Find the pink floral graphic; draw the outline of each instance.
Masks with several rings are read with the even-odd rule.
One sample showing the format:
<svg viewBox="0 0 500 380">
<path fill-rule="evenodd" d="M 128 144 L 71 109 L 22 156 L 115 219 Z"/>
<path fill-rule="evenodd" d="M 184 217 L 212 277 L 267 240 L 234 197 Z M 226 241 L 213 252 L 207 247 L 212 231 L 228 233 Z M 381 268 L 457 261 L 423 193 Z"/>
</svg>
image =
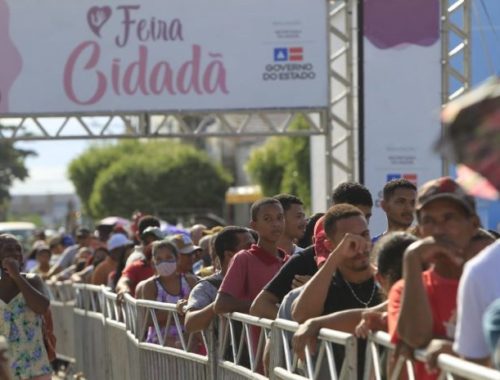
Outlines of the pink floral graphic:
<svg viewBox="0 0 500 380">
<path fill-rule="evenodd" d="M 21 71 L 22 63 L 22 59 L 19 53 L 10 37 L 10 28 L 9 10 L 5 0 L 0 0 L 0 114 L 9 112 L 9 92 L 13 84 Z"/>
<path fill-rule="evenodd" d="M 439 0 L 364 0 L 364 34 L 367 39 L 379 49 L 388 49 L 408 44 L 412 45 L 429 46 L 433 45 L 439 39 L 440 27 L 440 11 Z"/>
</svg>

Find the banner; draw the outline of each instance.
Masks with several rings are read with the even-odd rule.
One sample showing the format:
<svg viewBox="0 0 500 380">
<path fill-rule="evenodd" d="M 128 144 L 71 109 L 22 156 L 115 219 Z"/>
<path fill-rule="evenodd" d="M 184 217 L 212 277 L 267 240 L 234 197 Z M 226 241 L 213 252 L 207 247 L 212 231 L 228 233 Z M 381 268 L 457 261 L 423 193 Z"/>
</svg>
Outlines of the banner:
<svg viewBox="0 0 500 380">
<path fill-rule="evenodd" d="M 295 108 L 322 108 L 328 105 L 328 59 L 327 2 L 323 0 L 229 0 L 199 1 L 171 0 L 167 2 L 144 0 L 134 3 L 117 0 L 98 2 L 85 0 L 75 1 L 45 0 L 34 2 L 30 0 L 0 0 L 0 116 L 35 114 L 52 114 L 203 110 Z"/>
<path fill-rule="evenodd" d="M 391 179 L 406 178 L 418 186 L 430 179 L 440 177 L 442 172 L 441 158 L 432 151 L 433 144 L 440 134 L 441 78 L 440 9 L 438 0 L 364 0 L 364 7 L 364 143 L 364 183 L 371 191 L 375 204 L 370 230 L 373 237 L 384 232 L 387 225 L 385 214 L 380 207 L 383 186 Z"/>
</svg>

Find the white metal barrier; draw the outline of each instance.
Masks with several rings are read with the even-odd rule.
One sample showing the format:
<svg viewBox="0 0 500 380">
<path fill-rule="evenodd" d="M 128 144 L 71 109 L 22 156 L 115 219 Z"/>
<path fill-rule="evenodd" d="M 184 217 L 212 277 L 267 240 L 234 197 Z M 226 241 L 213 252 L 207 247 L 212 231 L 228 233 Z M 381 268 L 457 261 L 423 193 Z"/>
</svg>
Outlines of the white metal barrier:
<svg viewBox="0 0 500 380">
<path fill-rule="evenodd" d="M 126 294 L 123 305 L 119 306 L 116 301 L 116 295 L 104 287 L 81 284 L 70 285 L 60 283 L 49 286 L 53 295 L 52 305 L 56 335 L 59 339 L 57 349 L 75 356 L 77 368 L 89 379 L 124 380 L 175 379 L 237 380 L 246 379 L 268 379 L 264 375 L 263 354 L 266 340 L 270 338 L 270 349 L 269 378 L 289 380 L 336 379 L 358 379 L 357 342 L 352 335 L 322 328 L 318 337 L 318 352 L 314 356 L 306 349 L 305 362 L 298 361 L 290 346 L 290 338 L 298 327 L 297 323 L 278 319 L 274 321 L 256 318 L 245 314 L 235 313 L 220 318 L 217 328 L 211 327 L 202 333 L 186 334 L 183 330 L 182 318 L 177 314 L 175 305 L 135 299 Z M 363 379 L 397 379 L 404 368 L 408 370 L 408 379 L 414 378 L 412 363 L 402 358 L 398 360 L 388 377 L 386 363 L 383 358 L 383 352 L 392 353 L 394 349 L 386 333 L 379 332 L 368 337 Z M 500 372 L 477 365 L 444 354 L 439 356 L 440 380 L 463 379 L 500 380 Z M 414 354 L 417 360 L 423 360 L 423 353 L 418 351 Z M 147 341 L 148 331 L 150 337 L 156 333 L 156 342 Z M 177 337 L 174 343 L 169 334 Z"/>
<path fill-rule="evenodd" d="M 267 379 L 264 375 L 264 371 L 263 354 L 267 335 L 271 332 L 272 320 L 260 319 L 246 314 L 238 313 L 234 313 L 231 315 L 226 315 L 219 319 L 219 337 L 217 374 L 219 379 L 234 379 L 234 380 L 251 378 L 258 379 Z"/>
<path fill-rule="evenodd" d="M 400 356 L 396 359 L 393 367 L 389 370 L 388 360 L 394 354 L 395 346 L 390 342 L 390 338 L 388 334 L 384 332 L 378 332 L 374 334 L 371 334 L 368 340 L 366 350 L 365 362 L 364 379 L 370 379 L 381 380 L 387 377 L 384 375 L 388 374 L 387 378 L 394 379 L 399 379 L 402 374 L 406 371 L 406 375 L 401 378 L 406 378 L 409 380 L 415 380 L 415 375 L 412 361 Z"/>
<path fill-rule="evenodd" d="M 441 370 L 441 374 L 439 380 L 465 379 L 476 380 L 500 380 L 500 372 L 486 367 L 465 361 L 447 354 L 439 355 L 438 364 Z"/>
<path fill-rule="evenodd" d="M 390 372 L 390 376 L 385 376 L 387 373 L 387 363 L 382 358 L 381 352 L 387 353 L 386 358 L 395 351 L 395 346 L 390 342 L 390 338 L 388 334 L 384 332 L 378 332 L 371 335 L 368 340 L 365 367 L 364 379 L 372 379 L 379 380 L 384 378 L 397 379 L 403 374 L 403 378 L 410 380 L 416 379 L 412 361 L 401 356 L 397 358 L 394 366 Z M 438 358 L 438 366 L 440 370 L 439 380 L 496 380 L 500 380 L 500 372 L 486 367 L 469 362 L 447 354 L 441 354 Z M 423 350 L 418 350 L 414 352 L 414 359 L 421 362 L 425 362 L 425 354 Z M 406 370 L 406 374 L 402 373 Z"/>
<path fill-rule="evenodd" d="M 76 367 L 78 372 L 83 372 L 88 379 L 109 379 L 108 355 L 112 355 L 114 347 L 106 347 L 106 334 L 104 310 L 104 288 L 100 286 L 81 284 L 75 284 L 76 301 L 74 311 L 75 341 Z"/>
<path fill-rule="evenodd" d="M 73 363 L 75 362 L 74 322 L 73 311 L 75 304 L 75 294 L 73 286 L 70 282 L 47 283 L 51 298 L 51 310 L 55 336 L 57 341 L 56 352 L 58 358 Z"/>
<path fill-rule="evenodd" d="M 145 379 L 152 380 L 165 378 L 165 374 L 175 374 L 180 379 L 188 378 L 205 379 L 213 378 L 214 366 L 210 360 L 215 355 L 207 355 L 210 350 L 215 351 L 209 342 L 212 334 L 202 333 L 186 335 L 183 330 L 181 320 L 176 311 L 175 305 L 135 299 L 127 294 L 123 305 L 119 306 L 116 301 L 116 294 L 103 287 L 80 284 L 76 284 L 75 322 L 76 357 L 78 370 L 83 372 L 88 379 L 123 379 L 138 380 Z M 167 346 L 167 333 L 174 329 L 179 339 L 179 345 L 174 347 Z M 148 326 L 159 338 L 157 343 L 146 342 Z"/>
<path fill-rule="evenodd" d="M 318 338 L 318 352 L 314 357 L 306 346 L 305 351 L 305 363 L 300 363 L 292 350 L 290 343 L 291 336 L 297 329 L 299 325 L 295 322 L 279 319 L 273 322 L 273 334 L 272 338 L 273 350 L 273 359 L 271 366 L 275 378 L 287 380 L 302 379 L 353 379 L 357 378 L 357 346 L 355 337 L 349 334 L 338 331 L 323 329 L 320 330 Z M 340 354 L 344 357 L 339 357 L 338 347 L 344 348 Z M 340 367 L 336 366 L 340 363 Z"/>
</svg>

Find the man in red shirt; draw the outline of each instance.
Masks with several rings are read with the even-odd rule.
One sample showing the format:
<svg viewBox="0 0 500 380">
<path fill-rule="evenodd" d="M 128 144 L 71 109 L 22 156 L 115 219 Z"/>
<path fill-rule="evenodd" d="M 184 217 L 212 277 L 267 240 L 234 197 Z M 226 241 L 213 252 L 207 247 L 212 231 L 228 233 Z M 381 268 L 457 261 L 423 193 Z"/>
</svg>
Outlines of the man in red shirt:
<svg viewBox="0 0 500 380">
<path fill-rule="evenodd" d="M 443 338 L 452 341 L 454 337 L 457 289 L 464 262 L 471 257 L 468 247 L 479 225 L 474 202 L 455 181 L 448 177 L 443 177 L 426 183 L 420 188 L 417 196 L 416 207 L 419 235 L 424 237 L 408 247 L 403 260 L 403 279 L 393 286 L 389 294 L 388 317 L 389 332 L 393 342 L 414 349 L 424 348 L 435 338 Z M 427 372 L 423 364 L 418 361 L 415 365 L 416 379 L 436 379 L 438 375 Z M 430 265 L 430 269 L 422 272 L 422 268 Z"/>
<path fill-rule="evenodd" d="M 285 230 L 285 221 L 283 207 L 277 199 L 265 198 L 254 203 L 251 208 L 251 228 L 258 232 L 259 236 L 257 244 L 253 244 L 249 250 L 243 250 L 237 253 L 233 257 L 225 277 L 220 287 L 214 306 L 215 313 L 220 314 L 235 312 L 249 313 L 250 307 L 254 299 L 279 270 L 288 257 L 284 251 L 277 246 Z M 252 340 L 251 344 L 254 354 L 256 354 L 260 331 L 260 328 L 251 328 Z M 264 373 L 262 362 L 257 372 Z M 240 364 L 246 365 L 249 363 L 241 362 Z"/>
<path fill-rule="evenodd" d="M 249 250 L 243 250 L 234 255 L 227 273 L 221 285 L 214 307 L 215 313 L 220 314 L 234 312 L 248 313 L 253 300 L 257 295 L 278 271 L 287 258 L 285 252 L 278 248 L 278 243 L 284 231 L 285 225 L 283 208 L 278 200 L 270 198 L 265 198 L 254 203 L 251 209 L 251 227 L 258 232 L 259 238 L 257 244 L 253 244 Z"/>
<path fill-rule="evenodd" d="M 117 302 L 121 303 L 125 294 L 128 293 L 135 297 L 135 288 L 140 282 L 149 278 L 155 274 L 155 270 L 152 263 L 152 242 L 145 247 L 143 251 L 145 258 L 141 260 L 137 260 L 126 266 L 123 270 L 116 286 Z"/>
</svg>

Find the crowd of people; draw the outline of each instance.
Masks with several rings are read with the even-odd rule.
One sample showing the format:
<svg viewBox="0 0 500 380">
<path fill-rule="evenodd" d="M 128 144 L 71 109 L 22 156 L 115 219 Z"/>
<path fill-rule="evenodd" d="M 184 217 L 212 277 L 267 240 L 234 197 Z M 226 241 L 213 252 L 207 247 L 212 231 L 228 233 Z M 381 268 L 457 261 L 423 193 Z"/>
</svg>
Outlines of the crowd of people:
<svg viewBox="0 0 500 380">
<path fill-rule="evenodd" d="M 0 283 L 1 334 L 7 338 L 11 362 L 10 368 L 14 378 L 43 380 L 50 379 L 55 358 L 54 340 L 51 332 L 50 297 L 44 282 L 66 280 L 106 286 L 116 292 L 119 304 L 127 293 L 136 298 L 176 304 L 185 332 L 191 333 L 207 329 L 217 315 L 234 312 L 247 313 L 261 318 L 294 320 L 300 324 L 291 341 L 295 353 L 303 360 L 306 346 L 315 353 L 319 329 L 329 328 L 354 334 L 358 339 L 358 374 L 362 373 L 364 358 L 363 343 L 370 331 L 387 331 L 395 345 L 397 354 L 410 355 L 416 349 L 426 349 L 426 363 L 414 362 L 417 379 L 436 379 L 437 356 L 443 352 L 491 367 L 500 366 L 500 351 L 497 344 L 500 333 L 500 281 L 496 275 L 500 253 L 497 233 L 481 228 L 474 200 L 450 177 L 442 177 L 428 182 L 419 187 L 404 179 L 392 180 L 384 186 L 381 206 L 388 219 L 385 232 L 369 230 L 373 199 L 368 189 L 360 183 L 350 182 L 342 183 L 333 190 L 330 208 L 323 213 L 306 216 L 303 202 L 297 196 L 282 194 L 256 201 L 251 207 L 249 225 L 208 228 L 200 224 L 174 234 L 166 234 L 158 218 L 150 215 L 139 217 L 129 230 L 120 225 L 94 230 L 81 228 L 73 235 L 38 236 L 31 251 L 24 256 L 20 242 L 12 235 L 0 235 L 1 278 Z M 170 326 L 161 332 L 166 336 L 165 345 L 179 347 L 179 330 Z M 157 330 L 151 325 L 144 338 L 147 342 L 158 343 Z M 386 371 L 391 372 L 395 361 L 388 359 Z M 339 349 L 335 356 L 340 364 L 344 353 Z M 264 351 L 264 364 L 268 359 L 268 346 Z M 260 370 L 267 373 L 265 364 Z"/>
</svg>

